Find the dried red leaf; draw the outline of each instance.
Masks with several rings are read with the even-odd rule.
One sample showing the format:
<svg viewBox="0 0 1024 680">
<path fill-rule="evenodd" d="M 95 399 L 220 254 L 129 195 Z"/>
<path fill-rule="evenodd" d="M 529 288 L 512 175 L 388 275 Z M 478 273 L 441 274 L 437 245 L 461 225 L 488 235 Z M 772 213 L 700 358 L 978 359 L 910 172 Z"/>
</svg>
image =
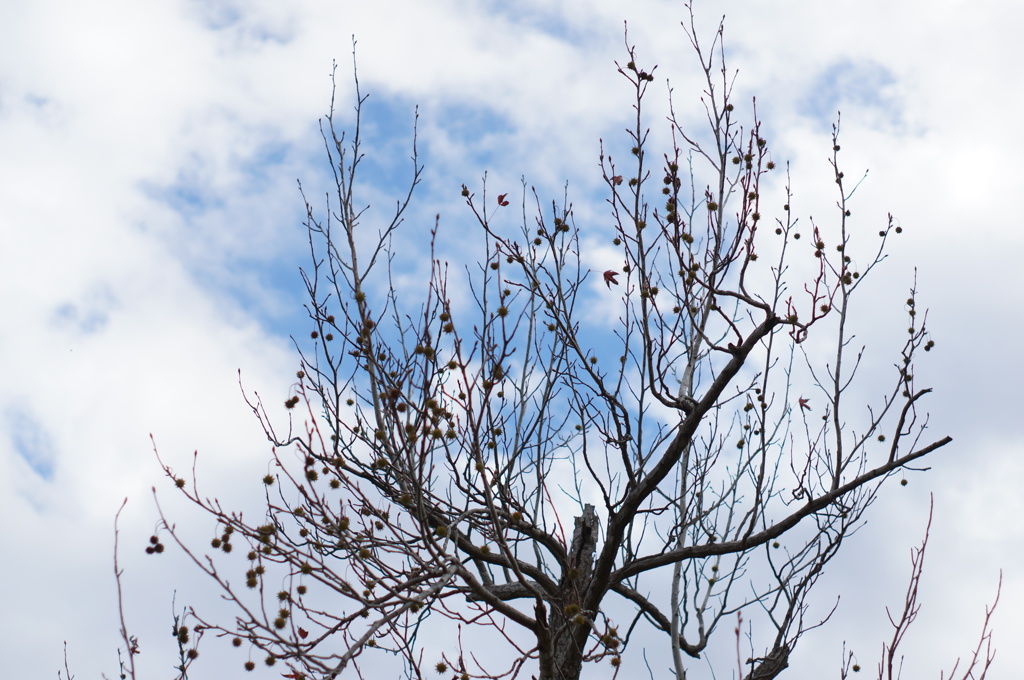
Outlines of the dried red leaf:
<svg viewBox="0 0 1024 680">
<path fill-rule="evenodd" d="M 620 273 L 613 270 L 608 270 L 603 273 L 603 278 L 606 284 L 609 289 L 612 284 L 618 285 L 618 282 L 615 277 Z"/>
</svg>

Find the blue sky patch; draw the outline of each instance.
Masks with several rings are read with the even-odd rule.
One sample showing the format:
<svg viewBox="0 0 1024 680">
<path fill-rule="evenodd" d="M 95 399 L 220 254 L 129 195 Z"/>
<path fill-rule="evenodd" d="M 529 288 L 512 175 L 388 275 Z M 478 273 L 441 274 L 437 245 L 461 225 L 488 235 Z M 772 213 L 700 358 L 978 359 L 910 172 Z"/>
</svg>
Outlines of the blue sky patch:
<svg viewBox="0 0 1024 680">
<path fill-rule="evenodd" d="M 872 62 L 857 62 L 842 60 L 826 67 L 816 76 L 800 102 L 799 109 L 802 114 L 827 123 L 835 122 L 837 112 L 852 108 L 876 113 L 876 124 L 899 128 L 903 122 L 902 104 L 896 91 L 898 81 L 895 75 L 883 65 Z"/>
<path fill-rule="evenodd" d="M 52 482 L 56 460 L 55 447 L 48 432 L 37 419 L 26 410 L 12 406 L 4 413 L 4 422 L 14 448 L 18 454 L 41 479 Z"/>
<path fill-rule="evenodd" d="M 118 300 L 108 285 L 101 283 L 82 293 L 77 300 L 64 302 L 55 309 L 52 316 L 53 322 L 58 326 L 64 328 L 72 328 L 77 332 L 88 335 L 100 332 L 107 326 L 110 320 L 110 314 L 118 305 Z"/>
<path fill-rule="evenodd" d="M 197 0 L 191 3 L 200 24 L 206 29 L 223 33 L 234 38 L 237 45 L 256 43 L 274 43 L 282 45 L 290 43 L 295 36 L 294 22 L 282 20 L 272 14 L 261 16 L 262 8 L 249 6 L 244 2 L 237 0 Z"/>
<path fill-rule="evenodd" d="M 189 167 L 179 170 L 174 181 L 166 186 L 160 186 L 153 183 L 144 183 L 142 189 L 145 195 L 150 198 L 166 204 L 176 212 L 187 218 L 203 214 L 211 210 L 224 207 L 223 201 L 212 187 L 208 178 L 209 170 L 203 160 L 194 156 Z"/>
</svg>

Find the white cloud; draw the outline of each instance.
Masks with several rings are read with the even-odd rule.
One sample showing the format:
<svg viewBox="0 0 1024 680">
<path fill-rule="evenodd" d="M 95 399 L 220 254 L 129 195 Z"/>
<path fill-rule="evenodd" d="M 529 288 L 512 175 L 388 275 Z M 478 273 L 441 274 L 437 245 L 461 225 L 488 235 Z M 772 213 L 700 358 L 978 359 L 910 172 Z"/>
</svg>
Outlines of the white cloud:
<svg viewBox="0 0 1024 680">
<path fill-rule="evenodd" d="M 568 179 L 579 222 L 599 235 L 607 222 L 598 191 L 597 138 L 621 151 L 630 115 L 628 93 L 612 62 L 623 62 L 622 19 L 644 62 L 660 64 L 650 95 L 652 135 L 665 139 L 662 77 L 670 77 L 683 116 L 700 123 L 699 92 L 678 3 L 644 2 L 624 11 L 616 2 L 428 3 L 117 2 L 45 1 L 0 6 L 0 371 L 0 405 L 6 436 L 0 442 L 0 509 L 7 518 L 0 578 L 7 596 L 0 628 L 11 678 L 54 673 L 65 637 L 77 675 L 113 674 L 117 641 L 110 559 L 112 517 L 124 496 L 132 497 L 122 528 L 132 621 L 138 622 L 149 673 L 168 667 L 169 594 L 175 567 L 140 555 L 155 519 L 147 489 L 162 483 L 149 446 L 150 431 L 176 469 L 187 470 L 198 447 L 203 487 L 226 500 L 250 501 L 266 466 L 267 444 L 238 392 L 236 371 L 272 405 L 284 400 L 297 363 L 286 334 L 304 334 L 296 265 L 305 257 L 296 176 L 316 199 L 327 185 L 314 120 L 326 110 L 331 59 L 338 59 L 338 118 L 351 120 L 350 36 L 357 35 L 361 82 L 380 117 L 368 120 L 373 180 L 406 173 L 413 104 L 421 104 L 420 142 L 427 173 L 411 226 L 442 214 L 442 237 L 472 232 L 458 189 L 489 172 L 490 192 L 518 191 L 522 174 L 549 201 Z M 854 539 L 866 557 L 896 566 L 868 584 L 852 569 L 836 574 L 837 593 L 861 588 L 875 617 L 903 585 L 907 551 L 923 527 L 927 488 L 937 492 L 927 594 L 943 614 L 918 622 L 919 639 L 966 653 L 999 565 L 1008 570 L 995 633 L 1004 650 L 1024 633 L 1020 570 L 1013 563 L 1018 497 L 1011 473 L 1024 445 L 1018 432 L 1023 368 L 1017 347 L 1020 234 L 1012 124 L 1024 115 L 1024 95 L 1012 87 L 1022 55 L 1015 33 L 1022 10 L 1000 2 L 934 2 L 927 8 L 874 0 L 859 3 L 745 2 L 696 3 L 704 36 L 726 12 L 726 44 L 743 98 L 755 93 L 775 155 L 794 162 L 795 205 L 825 221 L 835 197 L 823 191 L 831 108 L 842 108 L 844 161 L 851 177 L 871 168 L 853 204 L 855 223 L 871 237 L 892 211 L 906 230 L 880 276 L 894 292 L 876 299 L 899 309 L 915 265 L 938 345 L 919 378 L 934 385 L 932 432 L 956 438 L 904 500 L 874 508 L 876 520 Z M 384 216 L 393 204 L 390 186 L 372 186 L 369 195 Z M 993 679 L 1012 674 L 1005 651 Z M 207 523 L 199 520 L 194 535 L 206 541 Z M 203 587 L 188 577 L 181 590 Z"/>
</svg>

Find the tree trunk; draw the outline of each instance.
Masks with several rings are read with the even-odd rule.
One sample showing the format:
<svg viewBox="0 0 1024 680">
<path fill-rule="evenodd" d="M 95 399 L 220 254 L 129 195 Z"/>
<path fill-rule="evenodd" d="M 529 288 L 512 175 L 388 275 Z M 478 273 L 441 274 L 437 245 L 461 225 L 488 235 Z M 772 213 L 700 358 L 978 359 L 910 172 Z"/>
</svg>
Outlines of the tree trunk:
<svg viewBox="0 0 1024 680">
<path fill-rule="evenodd" d="M 558 600 L 548 601 L 547 628 L 543 636 L 538 636 L 540 647 L 540 680 L 579 680 L 581 673 L 584 649 L 592 628 L 593 613 L 581 610 L 581 603 L 589 585 L 597 544 L 599 525 L 594 506 L 586 504 L 581 516 L 576 517 L 573 536 L 568 555 L 568 567 L 559 584 Z M 544 610 L 538 607 L 538 614 Z"/>
</svg>

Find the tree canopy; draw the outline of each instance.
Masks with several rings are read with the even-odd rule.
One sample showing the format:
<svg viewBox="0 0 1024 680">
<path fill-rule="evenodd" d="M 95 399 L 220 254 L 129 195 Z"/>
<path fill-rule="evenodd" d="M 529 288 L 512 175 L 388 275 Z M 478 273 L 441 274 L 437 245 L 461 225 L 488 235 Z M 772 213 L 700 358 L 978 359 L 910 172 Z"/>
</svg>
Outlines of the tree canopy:
<svg viewBox="0 0 1024 680">
<path fill-rule="evenodd" d="M 410 180 L 386 218 L 361 200 L 363 95 L 356 80 L 356 123 L 347 134 L 336 125 L 334 103 L 321 126 L 335 187 L 325 207 L 305 196 L 310 264 L 304 271 L 310 336 L 296 339 L 300 360 L 286 418 L 253 394 L 248 403 L 276 449 L 266 478 L 266 515 L 254 522 L 199 494 L 195 485 L 166 466 L 179 491 L 217 520 L 217 536 L 207 552 L 179 540 L 169 516 L 163 528 L 238 608 L 234 622 L 207 620 L 200 607 L 189 614 L 193 629 L 225 636 L 250 652 L 242 666 L 279 665 L 288 678 L 380 675 L 390 660 L 410 678 L 435 672 L 455 678 L 580 678 L 595 663 L 607 672 L 685 678 L 692 667 L 761 680 L 781 675 L 799 641 L 830 617 L 809 612 L 815 585 L 886 483 L 922 467 L 923 458 L 952 440 L 929 436 L 916 360 L 933 347 L 913 284 L 891 299 L 908 317 L 888 376 L 858 374 L 864 349 L 853 342 L 854 306 L 900 224 L 855 225 L 850 200 L 858 185 L 842 170 L 839 122 L 833 127 L 829 183 L 835 187 L 835 212 L 821 223 L 798 218 L 785 174 L 753 107 L 732 99 L 734 75 L 726 69 L 721 27 L 708 44 L 700 40 L 691 18 L 686 31 L 703 75 L 706 130 L 692 130 L 672 111 L 669 148 L 652 148 L 645 105 L 655 75 L 631 45 L 619 69 L 634 113 L 625 159 L 600 151 L 608 214 L 607 224 L 579 226 L 568 191 L 553 202 L 523 182 L 520 191 L 463 185 L 460 190 L 485 255 L 481 261 L 449 262 L 436 255 L 438 242 L 469 237 L 451 232 L 440 214 L 431 228 L 430 272 L 416 299 L 395 283 L 394 256 L 407 245 L 405 221 L 421 177 L 421 160 L 413 143 Z M 597 241 L 616 255 L 614 268 L 602 269 L 587 251 Z M 724 643 L 734 637 L 737 656 L 705 660 Z M 641 671 L 645 649 L 661 649 L 657 669 Z M 865 379 L 878 397 L 859 401 Z M 975 655 L 975 662 L 983 675 L 992 657 Z"/>
</svg>

